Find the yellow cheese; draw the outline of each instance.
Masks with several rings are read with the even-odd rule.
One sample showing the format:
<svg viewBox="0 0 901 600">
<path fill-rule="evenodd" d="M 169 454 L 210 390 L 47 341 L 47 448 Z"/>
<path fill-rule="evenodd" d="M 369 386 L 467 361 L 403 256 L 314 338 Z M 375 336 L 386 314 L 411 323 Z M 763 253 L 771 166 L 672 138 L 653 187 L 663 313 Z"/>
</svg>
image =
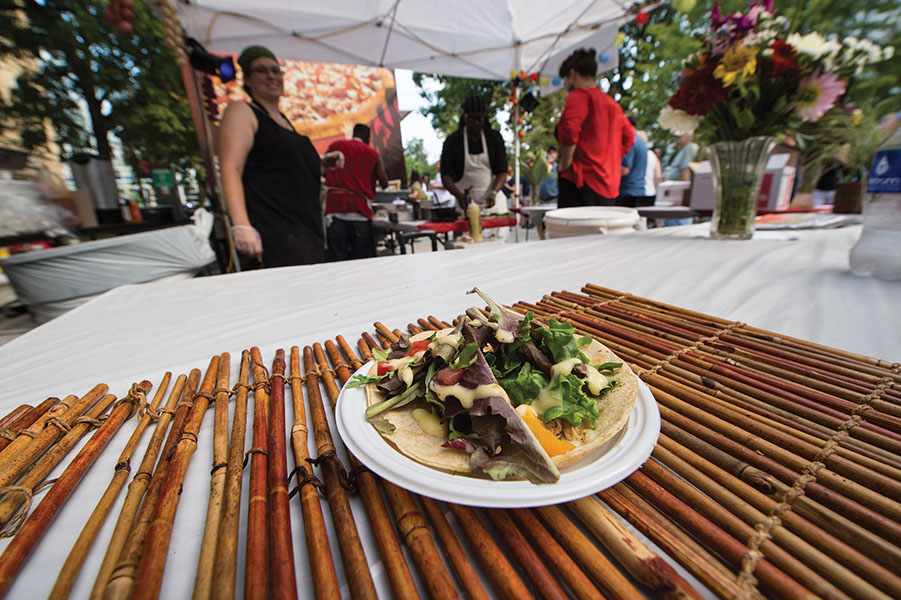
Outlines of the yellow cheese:
<svg viewBox="0 0 901 600">
<path fill-rule="evenodd" d="M 459 384 L 449 385 L 441 385 L 433 380 L 431 386 L 432 391 L 443 401 L 449 396 L 453 396 L 457 398 L 465 409 L 472 407 L 474 401 L 480 398 L 495 397 L 500 397 L 509 400 L 507 393 L 499 384 L 480 385 L 475 388 L 468 388 Z"/>
<path fill-rule="evenodd" d="M 562 400 L 555 397 L 551 394 L 550 385 L 540 391 L 537 399 L 533 401 L 531 406 L 539 416 L 544 414 L 548 409 L 562 405 Z"/>
<path fill-rule="evenodd" d="M 437 415 L 427 409 L 421 408 L 415 408 L 412 413 L 413 418 L 424 432 L 431 436 L 443 439 L 447 437 L 448 433 L 448 429 L 447 425 L 441 423 Z"/>
<path fill-rule="evenodd" d="M 430 343 L 430 348 L 434 349 L 435 348 L 440 345 L 449 345 L 454 347 L 455 349 L 458 348 L 463 339 L 461 334 L 452 335 L 439 336 L 434 340 Z"/>
<path fill-rule="evenodd" d="M 598 397 L 608 382 L 608 378 L 599 372 L 595 367 L 588 365 L 587 369 L 588 373 L 587 381 L 590 394 Z"/>
<path fill-rule="evenodd" d="M 554 365 L 551 370 L 551 382 L 555 379 L 557 375 L 568 376 L 574 367 L 583 363 L 579 358 L 570 358 L 562 361 Z"/>
</svg>

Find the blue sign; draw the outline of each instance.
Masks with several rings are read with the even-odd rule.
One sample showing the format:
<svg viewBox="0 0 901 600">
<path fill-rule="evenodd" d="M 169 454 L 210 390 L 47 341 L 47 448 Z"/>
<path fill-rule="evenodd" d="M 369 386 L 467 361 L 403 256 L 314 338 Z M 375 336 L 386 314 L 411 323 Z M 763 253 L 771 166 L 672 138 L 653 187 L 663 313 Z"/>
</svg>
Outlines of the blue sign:
<svg viewBox="0 0 901 600">
<path fill-rule="evenodd" d="M 901 193 L 901 149 L 890 149 L 877 151 L 874 160 L 872 169 L 869 177 L 867 189 L 867 193 Z"/>
</svg>

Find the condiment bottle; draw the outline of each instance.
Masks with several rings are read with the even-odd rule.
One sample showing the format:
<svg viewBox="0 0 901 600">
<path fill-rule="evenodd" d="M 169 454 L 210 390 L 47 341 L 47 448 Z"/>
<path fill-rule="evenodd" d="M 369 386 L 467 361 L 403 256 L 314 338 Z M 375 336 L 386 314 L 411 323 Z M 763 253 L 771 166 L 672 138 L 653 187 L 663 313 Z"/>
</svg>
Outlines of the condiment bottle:
<svg viewBox="0 0 901 600">
<path fill-rule="evenodd" d="M 472 237 L 473 241 L 477 243 L 482 241 L 481 211 L 479 206 L 475 201 L 470 201 L 466 209 L 466 215 L 469 225 L 470 236 Z"/>
</svg>

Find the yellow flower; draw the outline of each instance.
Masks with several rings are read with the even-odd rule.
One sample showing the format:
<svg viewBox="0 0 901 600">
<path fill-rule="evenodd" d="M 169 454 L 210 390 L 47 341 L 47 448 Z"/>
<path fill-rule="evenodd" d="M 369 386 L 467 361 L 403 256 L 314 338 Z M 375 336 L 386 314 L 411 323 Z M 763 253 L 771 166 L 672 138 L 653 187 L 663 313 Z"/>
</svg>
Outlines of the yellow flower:
<svg viewBox="0 0 901 600">
<path fill-rule="evenodd" d="M 852 125 L 856 127 L 860 125 L 863 117 L 863 111 L 859 108 L 852 111 Z"/>
<path fill-rule="evenodd" d="M 753 75 L 756 70 L 756 50 L 753 48 L 736 45 L 727 49 L 724 55 L 714 71 L 714 76 L 722 81 L 725 86 L 731 86 L 735 81 Z"/>
</svg>

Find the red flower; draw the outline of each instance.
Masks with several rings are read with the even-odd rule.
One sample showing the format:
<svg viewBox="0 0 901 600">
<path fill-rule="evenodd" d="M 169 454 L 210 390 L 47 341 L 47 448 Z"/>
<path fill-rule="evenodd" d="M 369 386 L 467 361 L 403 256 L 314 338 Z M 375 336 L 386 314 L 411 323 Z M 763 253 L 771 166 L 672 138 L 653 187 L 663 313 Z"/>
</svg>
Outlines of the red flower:
<svg viewBox="0 0 901 600">
<path fill-rule="evenodd" d="M 798 66 L 795 58 L 796 52 L 792 46 L 786 42 L 777 40 L 771 47 L 773 51 L 772 59 L 774 75 L 797 72 Z"/>
<path fill-rule="evenodd" d="M 636 17 L 635 21 L 637 25 L 641 26 L 647 23 L 649 19 L 649 15 L 644 12 L 639 12 Z"/>
<path fill-rule="evenodd" d="M 677 93 L 670 98 L 669 105 L 674 108 L 683 110 L 689 114 L 702 116 L 707 114 L 714 104 L 724 102 L 726 98 L 726 91 L 721 82 L 713 76 L 717 63 L 714 59 L 704 62 L 698 69 L 689 69 L 682 73 L 679 78 L 681 84 Z"/>
</svg>

